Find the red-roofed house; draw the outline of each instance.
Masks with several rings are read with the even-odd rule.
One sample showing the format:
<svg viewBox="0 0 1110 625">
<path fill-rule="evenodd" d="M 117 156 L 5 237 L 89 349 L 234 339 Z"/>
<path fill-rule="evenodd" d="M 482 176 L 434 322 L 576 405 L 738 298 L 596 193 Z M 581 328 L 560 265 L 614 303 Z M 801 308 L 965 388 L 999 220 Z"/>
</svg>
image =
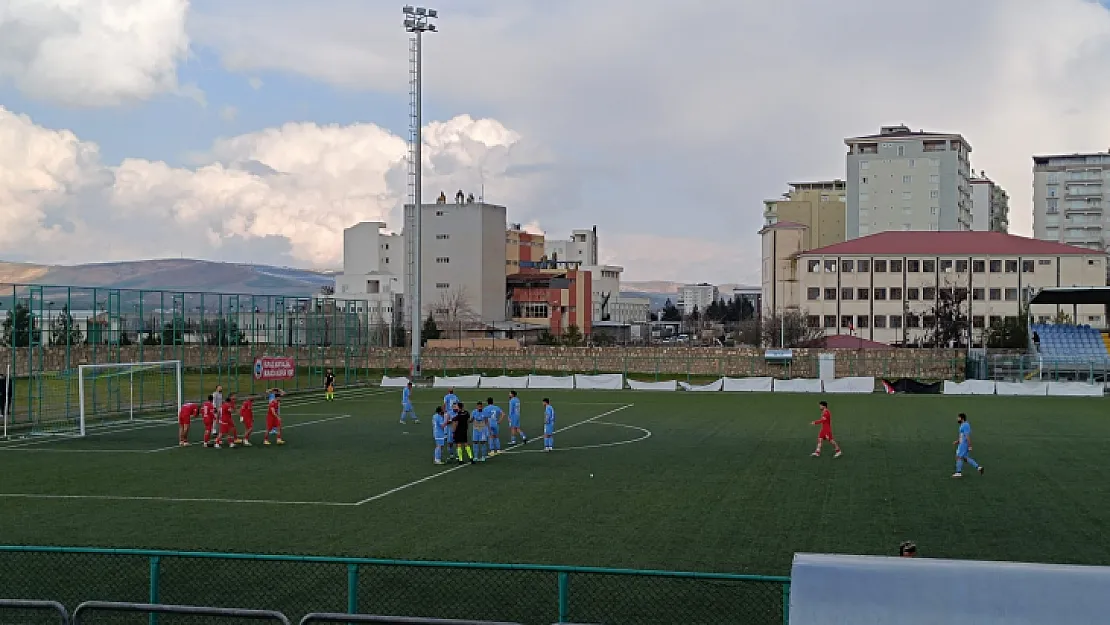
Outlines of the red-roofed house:
<svg viewBox="0 0 1110 625">
<path fill-rule="evenodd" d="M 971 320 L 973 343 L 979 343 L 986 328 L 1006 317 L 1018 315 L 1023 291 L 1058 286 L 1106 286 L 1105 255 L 1099 251 L 995 232 L 953 231 L 888 231 L 814 249 L 791 251 L 791 226 L 779 225 L 774 237 L 764 229 L 764 280 L 778 299 L 772 310 L 801 310 L 813 327 L 823 327 L 829 335 L 845 333 L 879 342 L 893 344 L 922 341 L 934 323 L 937 298 L 949 296 L 961 303 L 961 312 Z M 1106 325 L 1102 306 L 1079 306 L 1077 322 L 1102 327 Z M 1033 307 L 1032 314 L 1038 320 L 1056 315 L 1056 306 Z"/>
</svg>

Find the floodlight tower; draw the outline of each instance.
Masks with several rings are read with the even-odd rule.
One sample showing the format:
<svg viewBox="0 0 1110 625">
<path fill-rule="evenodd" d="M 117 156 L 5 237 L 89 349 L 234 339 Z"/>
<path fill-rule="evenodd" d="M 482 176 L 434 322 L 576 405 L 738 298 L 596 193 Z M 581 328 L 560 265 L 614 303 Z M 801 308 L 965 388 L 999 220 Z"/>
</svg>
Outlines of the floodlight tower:
<svg viewBox="0 0 1110 625">
<path fill-rule="evenodd" d="M 408 276 L 408 292 L 411 326 L 411 351 L 410 380 L 421 376 L 421 246 L 422 182 L 421 178 L 422 160 L 422 102 L 422 57 L 421 52 L 422 34 L 426 32 L 436 32 L 436 25 L 431 21 L 438 17 L 437 10 L 405 5 L 403 9 L 405 30 L 410 34 L 410 72 L 409 159 L 408 180 L 410 209 L 406 210 L 406 230 L 409 234 L 406 248 Z"/>
</svg>

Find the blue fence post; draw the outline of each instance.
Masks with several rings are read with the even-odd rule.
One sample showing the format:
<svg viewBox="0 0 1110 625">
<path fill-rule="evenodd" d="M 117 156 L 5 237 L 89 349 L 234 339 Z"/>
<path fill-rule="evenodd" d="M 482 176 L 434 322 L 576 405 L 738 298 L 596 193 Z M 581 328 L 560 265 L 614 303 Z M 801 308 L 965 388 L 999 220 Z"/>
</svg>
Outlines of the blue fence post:
<svg viewBox="0 0 1110 625">
<path fill-rule="evenodd" d="M 350 614 L 356 614 L 359 612 L 358 597 L 358 583 L 359 579 L 358 564 L 348 564 L 348 591 L 347 612 Z"/>
<path fill-rule="evenodd" d="M 558 605 L 559 623 L 564 623 L 568 622 L 569 590 L 569 573 L 562 571 L 558 573 Z"/>
<path fill-rule="evenodd" d="M 160 572 L 160 556 L 151 556 L 149 560 L 149 604 L 155 604 L 159 603 Z M 158 615 L 152 612 L 148 617 L 149 625 L 157 625 L 158 621 Z"/>
<path fill-rule="evenodd" d="M 785 582 L 783 585 L 783 625 L 789 625 L 790 592 L 790 582 Z"/>
</svg>

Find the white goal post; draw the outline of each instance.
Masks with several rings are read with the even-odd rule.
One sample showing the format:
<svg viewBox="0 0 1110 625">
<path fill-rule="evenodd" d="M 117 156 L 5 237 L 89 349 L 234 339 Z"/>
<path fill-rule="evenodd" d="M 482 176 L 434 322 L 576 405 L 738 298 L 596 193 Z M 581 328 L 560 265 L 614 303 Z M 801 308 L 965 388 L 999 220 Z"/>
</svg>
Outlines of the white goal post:
<svg viewBox="0 0 1110 625">
<path fill-rule="evenodd" d="M 91 424 L 110 424 L 120 422 L 130 422 L 143 418 L 166 419 L 166 411 L 173 410 L 171 417 L 176 417 L 183 403 L 182 364 L 180 360 L 82 365 L 78 366 L 78 390 L 79 410 L 78 436 L 85 437 Z"/>
</svg>

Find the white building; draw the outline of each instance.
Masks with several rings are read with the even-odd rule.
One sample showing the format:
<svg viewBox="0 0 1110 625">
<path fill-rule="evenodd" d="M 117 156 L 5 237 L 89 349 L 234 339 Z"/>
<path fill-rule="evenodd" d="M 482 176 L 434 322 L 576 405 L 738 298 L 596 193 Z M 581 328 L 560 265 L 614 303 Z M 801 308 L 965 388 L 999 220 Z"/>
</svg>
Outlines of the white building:
<svg viewBox="0 0 1110 625">
<path fill-rule="evenodd" d="M 546 239 L 544 243 L 544 254 L 550 260 L 573 262 L 578 262 L 586 266 L 598 266 L 598 248 L 597 231 L 596 226 L 589 230 L 573 230 L 569 240 L 554 240 Z"/>
<path fill-rule="evenodd" d="M 361 222 L 344 230 L 343 273 L 336 278 L 336 299 L 366 301 L 365 311 L 375 323 L 392 323 L 404 286 L 404 236 L 385 232 L 386 223 L 378 222 Z"/>
<path fill-rule="evenodd" d="M 1110 203 L 1110 152 L 1064 155 L 1034 156 L 1033 215 L 1034 236 L 1039 239 L 1053 241 L 1103 251 L 1110 251 L 1110 243 L 1106 230 L 1108 217 L 1104 211 Z"/>
<path fill-rule="evenodd" d="M 970 181 L 972 192 L 972 231 L 985 231 L 1008 232 L 1009 198 L 1007 192 L 987 177 L 984 171 L 977 177 L 973 177 Z"/>
<path fill-rule="evenodd" d="M 971 229 L 972 217 L 970 145 L 960 134 L 913 131 L 903 125 L 882 127 L 879 134 L 844 139 L 849 149 L 847 156 L 847 208 L 845 218 L 847 239 L 893 230 L 958 231 Z"/>
<path fill-rule="evenodd" d="M 704 283 L 699 284 L 682 285 L 679 289 L 676 306 L 684 316 L 692 314 L 696 308 L 703 315 L 707 308 L 713 303 L 719 300 L 719 292 L 717 286 Z"/>
</svg>

